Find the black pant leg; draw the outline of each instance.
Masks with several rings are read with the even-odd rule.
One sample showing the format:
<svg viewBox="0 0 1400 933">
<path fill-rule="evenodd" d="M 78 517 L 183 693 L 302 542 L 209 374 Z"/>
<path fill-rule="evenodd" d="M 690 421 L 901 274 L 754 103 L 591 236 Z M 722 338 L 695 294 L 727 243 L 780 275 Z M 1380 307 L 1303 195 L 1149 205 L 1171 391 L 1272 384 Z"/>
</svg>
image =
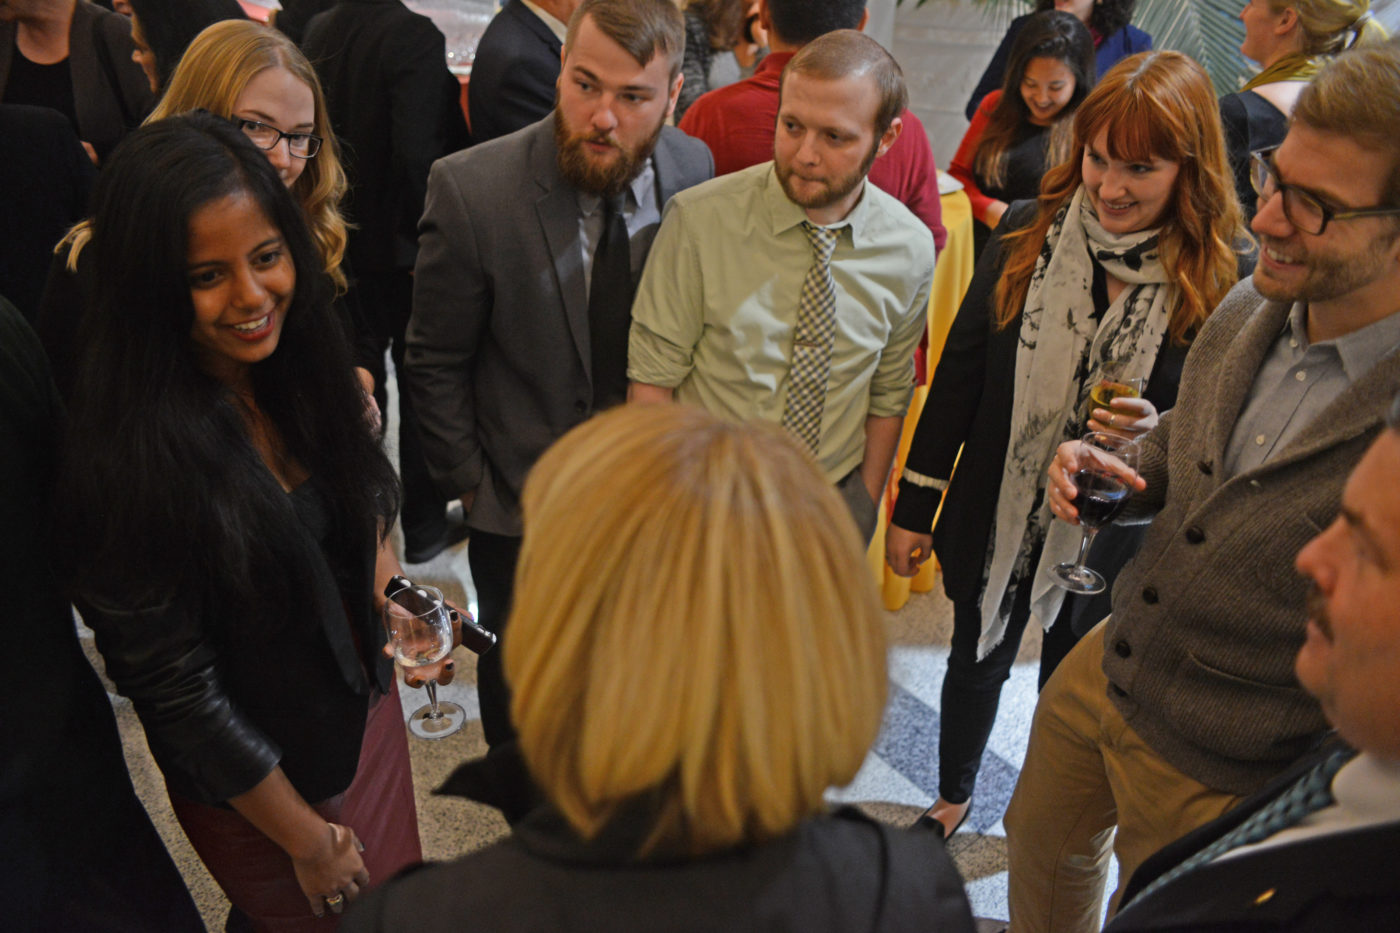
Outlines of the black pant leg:
<svg viewBox="0 0 1400 933">
<path fill-rule="evenodd" d="M 479 658 L 477 672 L 478 695 L 485 738 L 488 746 L 496 746 L 514 737 L 515 732 L 509 717 L 510 693 L 503 674 L 502 661 L 506 635 L 505 630 L 511 607 L 514 577 L 521 541 L 519 537 L 496 535 L 473 529 L 468 543 L 468 559 L 477 593 L 479 623 L 497 635 L 499 640 L 495 648 Z"/>
<path fill-rule="evenodd" d="M 976 601 L 954 602 L 954 629 L 950 654 L 941 694 L 939 749 L 939 794 L 950 803 L 963 803 L 971 797 L 980 765 L 995 718 L 1002 689 L 1016 656 L 1029 616 L 1029 585 L 1020 587 L 1003 640 L 981 661 L 977 661 L 977 645 L 981 632 L 981 611 Z"/>
<path fill-rule="evenodd" d="M 401 515 L 406 551 L 441 538 L 446 525 L 446 501 L 433 483 L 423 455 L 420 431 L 410 395 L 400 382 L 398 396 L 399 432 L 399 472 L 403 490 Z M 376 329 L 386 334 L 390 354 L 397 374 L 403 373 L 404 341 L 412 303 L 412 277 L 406 269 L 391 274 L 361 278 L 357 283 L 357 290 L 366 315 L 376 321 Z"/>
</svg>

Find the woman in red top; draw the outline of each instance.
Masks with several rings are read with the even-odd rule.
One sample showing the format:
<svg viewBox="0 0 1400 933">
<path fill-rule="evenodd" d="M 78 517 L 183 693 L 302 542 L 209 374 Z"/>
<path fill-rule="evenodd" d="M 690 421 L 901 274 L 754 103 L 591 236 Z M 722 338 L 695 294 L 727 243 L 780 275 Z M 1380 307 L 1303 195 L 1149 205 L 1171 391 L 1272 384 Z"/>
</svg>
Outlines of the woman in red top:
<svg viewBox="0 0 1400 933">
<path fill-rule="evenodd" d="M 1016 37 L 1003 86 L 984 97 L 951 163 L 949 172 L 963 184 L 973 207 L 975 246 L 978 253 L 1011 201 L 1036 197 L 1044 171 L 1070 155 L 1070 118 L 1095 82 L 1094 46 L 1088 29 L 1072 14 L 1052 10 L 1032 15 Z"/>
</svg>

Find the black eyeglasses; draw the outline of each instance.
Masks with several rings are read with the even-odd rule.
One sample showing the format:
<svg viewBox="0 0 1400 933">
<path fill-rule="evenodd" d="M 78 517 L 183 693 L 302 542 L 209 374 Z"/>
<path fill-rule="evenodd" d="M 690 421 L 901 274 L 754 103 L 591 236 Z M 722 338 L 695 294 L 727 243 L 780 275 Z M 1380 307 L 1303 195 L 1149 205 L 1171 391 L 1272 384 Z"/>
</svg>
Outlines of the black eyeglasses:
<svg viewBox="0 0 1400 933">
<path fill-rule="evenodd" d="M 1280 182 L 1271 160 L 1277 148 L 1251 152 L 1251 184 L 1260 199 L 1260 209 L 1277 193 L 1283 193 L 1283 214 L 1294 227 L 1311 235 L 1320 235 L 1333 220 L 1346 220 L 1368 217 L 1400 215 L 1400 207 L 1381 207 L 1334 210 L 1308 191 Z"/>
<path fill-rule="evenodd" d="M 264 150 L 272 150 L 283 138 L 288 141 L 290 154 L 296 158 L 309 159 L 316 155 L 322 145 L 322 138 L 313 134 L 303 133 L 286 133 L 273 126 L 258 121 L 234 117 L 234 121 L 248 138 L 257 146 Z"/>
</svg>

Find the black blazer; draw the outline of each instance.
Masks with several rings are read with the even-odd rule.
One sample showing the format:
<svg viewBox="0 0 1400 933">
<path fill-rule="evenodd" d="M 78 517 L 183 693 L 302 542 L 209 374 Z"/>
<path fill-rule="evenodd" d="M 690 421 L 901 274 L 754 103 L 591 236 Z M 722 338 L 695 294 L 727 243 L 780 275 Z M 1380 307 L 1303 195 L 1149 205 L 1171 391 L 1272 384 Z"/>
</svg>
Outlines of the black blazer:
<svg viewBox="0 0 1400 933">
<path fill-rule="evenodd" d="M 311 19 L 301 45 L 319 75 L 351 187 L 341 209 L 351 226 L 348 249 L 352 269 L 359 275 L 381 275 L 413 266 L 417 249 L 416 225 L 423 209 L 429 170 L 433 161 L 466 145 L 466 128 L 460 105 L 459 84 L 446 67 L 444 37 L 428 17 L 412 12 L 399 0 L 346 0 Z"/>
<path fill-rule="evenodd" d="M 478 45 L 468 88 L 468 100 L 472 140 L 479 143 L 519 130 L 541 119 L 554 108 L 556 82 L 560 73 L 562 43 L 542 20 L 518 0 L 510 0 L 489 23 Z"/>
<path fill-rule="evenodd" d="M 1246 821 L 1334 749 L 1330 747 L 1304 759 L 1228 813 L 1163 848 L 1137 869 L 1124 892 L 1125 908 L 1105 927 L 1105 933 L 1133 933 L 1137 931 L 1286 931 L 1312 933 L 1392 931 L 1400 924 L 1400 872 L 1396 871 L 1395 856 L 1400 850 L 1400 821 L 1354 831 L 1319 836 L 1210 863 L 1164 886 L 1139 902 L 1132 899 L 1153 880 Z"/>
</svg>

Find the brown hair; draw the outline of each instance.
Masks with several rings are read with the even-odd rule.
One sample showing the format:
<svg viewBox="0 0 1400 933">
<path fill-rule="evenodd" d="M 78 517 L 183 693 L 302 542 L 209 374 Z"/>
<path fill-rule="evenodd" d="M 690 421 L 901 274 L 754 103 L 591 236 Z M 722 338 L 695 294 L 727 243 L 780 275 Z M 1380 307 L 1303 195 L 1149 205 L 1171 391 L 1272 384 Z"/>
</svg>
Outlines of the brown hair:
<svg viewBox="0 0 1400 933">
<path fill-rule="evenodd" d="M 584 18 L 589 17 L 600 31 L 623 48 L 644 68 L 658 51 L 668 59 L 670 79 L 673 83 L 681 71 L 685 41 L 684 17 L 672 0 L 583 0 L 569 20 L 564 47 L 565 57 L 572 47 Z"/>
<path fill-rule="evenodd" d="M 891 55 L 876 41 L 856 30 L 842 29 L 820 36 L 802 47 L 785 66 L 780 80 L 784 84 L 790 74 L 802 74 L 825 80 L 838 80 L 868 76 L 874 81 L 879 97 L 874 126 L 877 141 L 907 107 L 908 95 L 902 71 Z"/>
<path fill-rule="evenodd" d="M 1400 136 L 1400 45 L 1388 44 L 1349 51 L 1328 63 L 1297 98 L 1292 121 L 1320 132 L 1347 137 L 1368 148 L 1391 155 L 1391 168 L 1385 184 L 1383 198 L 1386 205 L 1400 207 L 1400 158 L 1396 146 Z"/>
<path fill-rule="evenodd" d="M 1178 163 L 1179 171 L 1171 200 L 1165 212 L 1159 241 L 1164 265 L 1180 290 L 1181 302 L 1172 312 L 1168 330 L 1175 341 L 1185 343 L 1239 278 L 1235 243 L 1245 232 L 1225 150 L 1215 93 L 1204 69 L 1188 56 L 1170 50 L 1139 53 L 1120 62 L 1104 76 L 1075 113 L 1073 157 L 1046 173 L 1038 200 L 1039 211 L 1032 225 L 1005 236 L 1006 261 L 994 295 L 994 321 L 1003 329 L 1020 315 L 1039 254 L 1056 215 L 1081 186 L 1084 152 L 1090 142 L 1106 129 L 1108 156 L 1143 162 L 1158 158 Z"/>
<path fill-rule="evenodd" d="M 686 0 L 684 7 L 685 12 L 694 11 L 705 25 L 708 42 L 712 49 L 721 51 L 730 49 L 740 41 L 748 9 L 748 0 Z"/>
</svg>

